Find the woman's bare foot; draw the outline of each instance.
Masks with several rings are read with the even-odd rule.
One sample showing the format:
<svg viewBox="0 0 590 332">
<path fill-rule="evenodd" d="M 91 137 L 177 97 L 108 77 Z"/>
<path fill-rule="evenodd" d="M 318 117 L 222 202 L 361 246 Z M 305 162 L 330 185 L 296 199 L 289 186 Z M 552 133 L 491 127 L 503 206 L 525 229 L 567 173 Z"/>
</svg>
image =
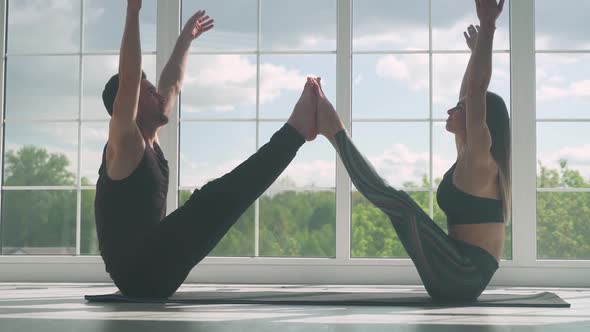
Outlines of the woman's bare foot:
<svg viewBox="0 0 590 332">
<path fill-rule="evenodd" d="M 317 96 L 317 121 L 318 133 L 324 136 L 332 142 L 334 139 L 335 134 L 344 129 L 345 129 L 344 125 L 340 119 L 338 114 L 333 106 L 323 92 L 321 85 L 321 78 L 311 78 L 311 84 L 314 89 Z"/>
<path fill-rule="evenodd" d="M 317 97 L 311 84 L 311 78 L 308 78 L 301 96 L 296 104 L 292 113 L 287 123 L 297 130 L 307 141 L 311 141 L 315 139 L 318 133 L 317 122 Z"/>
</svg>

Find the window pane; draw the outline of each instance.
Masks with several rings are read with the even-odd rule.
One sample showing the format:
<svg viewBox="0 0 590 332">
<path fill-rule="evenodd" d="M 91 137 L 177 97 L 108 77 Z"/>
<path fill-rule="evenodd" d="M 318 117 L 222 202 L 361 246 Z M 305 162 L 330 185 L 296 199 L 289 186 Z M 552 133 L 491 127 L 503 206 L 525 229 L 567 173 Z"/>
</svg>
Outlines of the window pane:
<svg viewBox="0 0 590 332">
<path fill-rule="evenodd" d="M 354 143 L 371 163 L 380 176 L 384 178 L 389 184 L 397 189 L 427 187 L 429 182 L 429 127 L 427 122 L 381 123 L 356 123 L 352 127 Z M 352 234 L 351 253 L 352 257 L 371 257 L 375 258 L 398 257 L 408 257 L 394 230 L 388 217 L 380 210 L 365 199 L 353 186 L 352 199 Z M 410 196 L 428 212 L 429 207 L 429 192 L 409 192 Z"/>
<path fill-rule="evenodd" d="M 352 128 L 355 145 L 372 164 L 380 175 L 392 186 L 398 188 L 419 188 L 427 187 L 429 182 L 429 127 L 427 122 L 381 123 L 362 123 L 354 122 Z"/>
<path fill-rule="evenodd" d="M 33 53 L 80 52 L 80 0 L 10 0 L 8 6 L 7 49 L 9 53 Z"/>
<path fill-rule="evenodd" d="M 238 123 L 192 122 L 182 122 L 180 129 L 180 185 L 184 187 L 195 187 L 199 188 L 208 182 L 222 176 L 237 166 L 255 152 L 256 127 L 254 122 Z"/>
<path fill-rule="evenodd" d="M 322 78 L 322 86 L 323 90 L 336 107 L 335 93 L 336 87 L 336 59 L 334 55 L 274 55 L 272 56 L 261 56 L 260 81 L 260 116 L 263 118 L 278 118 L 287 119 L 291 113 L 295 104 L 299 98 L 306 82 L 306 76 L 318 76 Z"/>
<path fill-rule="evenodd" d="M 357 191 L 355 189 L 352 193 L 352 230 L 351 257 L 356 258 L 404 258 L 408 257 L 407 253 L 400 241 L 387 215 L 372 204 Z M 427 213 L 429 196 L 428 192 L 407 192 Z"/>
<path fill-rule="evenodd" d="M 102 162 L 103 149 L 108 140 L 108 131 L 109 126 L 108 122 L 103 122 L 99 123 L 86 123 L 82 124 L 82 140 L 81 163 L 81 184 L 84 186 L 95 185 L 98 178 L 98 171 Z"/>
<path fill-rule="evenodd" d="M 261 19 L 261 49 L 266 50 L 331 51 L 335 51 L 336 47 L 336 0 L 301 0 L 297 1 L 285 0 L 260 0 L 262 14 Z"/>
<path fill-rule="evenodd" d="M 78 152 L 78 129 L 76 123 L 36 123 L 32 124 L 10 124 L 6 126 L 5 143 L 4 176 L 4 185 L 11 186 L 72 185 L 76 183 Z"/>
<path fill-rule="evenodd" d="M 354 55 L 353 60 L 353 119 L 364 118 L 385 118 L 389 119 L 398 118 L 427 118 L 429 113 L 429 55 Z"/>
<path fill-rule="evenodd" d="M 336 211 L 335 192 L 335 151 L 328 141 L 323 139 L 319 139 L 311 144 L 306 144 L 300 149 L 295 158 L 283 173 L 260 199 L 260 256 L 301 257 L 334 257 L 336 245 L 335 238 L 335 215 Z M 266 144 L 274 133 L 283 126 L 282 122 L 275 123 L 264 123 L 260 125 L 260 145 Z"/>
<path fill-rule="evenodd" d="M 186 118 L 256 118 L 256 57 L 240 55 L 192 55 L 189 59 L 181 100 L 181 117 Z"/>
<path fill-rule="evenodd" d="M 458 100 L 462 81 L 469 58 L 469 54 L 434 54 L 433 59 L 433 117 L 437 119 L 448 119 L 447 109 L 455 106 Z M 499 53 L 493 54 L 493 72 L 489 88 L 489 91 L 494 92 L 501 96 L 504 100 L 508 108 L 510 108 L 510 58 L 509 54 Z"/>
<path fill-rule="evenodd" d="M 258 5 L 256 0 L 207 0 L 191 1 L 183 0 L 182 5 L 182 20 L 183 24 L 199 10 L 206 10 L 206 14 L 215 20 L 215 26 L 212 31 L 200 36 L 197 42 L 192 44 L 191 49 L 193 51 L 253 51 L 257 49 L 258 13 Z"/>
<path fill-rule="evenodd" d="M 82 255 L 99 255 L 98 242 L 95 220 L 94 207 L 94 203 L 96 191 L 94 190 L 83 190 L 81 193 L 82 197 L 81 204 L 81 223 L 80 246 L 81 244 L 80 253 Z"/>
<path fill-rule="evenodd" d="M 85 0 L 85 23 L 84 46 L 86 52 L 97 52 L 119 51 L 124 29 L 126 10 L 126 2 L 118 0 Z M 154 52 L 156 48 L 157 3 L 157 0 L 143 0 L 140 18 L 140 28 L 141 48 L 143 52 Z"/>
<path fill-rule="evenodd" d="M 256 149 L 255 141 L 256 127 L 255 122 L 237 123 L 193 122 L 183 122 L 180 129 L 180 186 L 185 187 L 193 187 L 200 188 L 208 182 L 220 177 L 229 172 L 249 157 Z M 254 205 L 252 205 L 242 216 L 216 247 L 208 256 L 254 256 Z M 193 192 L 182 189 L 179 193 L 179 205 L 184 204 Z"/>
<path fill-rule="evenodd" d="M 76 211 L 76 191 L 67 191 L 3 191 L 2 202 L 2 255 L 75 255 Z"/>
<path fill-rule="evenodd" d="M 536 48 L 539 50 L 572 49 L 581 49 L 590 50 L 590 41 L 587 36 L 590 34 L 590 27 L 588 24 L 588 14 L 590 11 L 590 0 L 562 0 L 558 2 L 547 0 L 535 0 L 535 6 L 536 14 L 535 18 L 536 42 Z"/>
<path fill-rule="evenodd" d="M 470 24 L 476 25 L 480 23 L 476 13 L 475 2 L 471 0 L 432 0 L 432 38 L 434 50 L 468 50 L 463 33 Z M 509 18 L 510 0 L 506 0 L 503 12 L 497 22 L 497 28 L 494 40 L 494 50 L 509 50 Z"/>
<path fill-rule="evenodd" d="M 255 242 L 254 232 L 255 222 L 255 209 L 253 204 L 242 215 L 239 219 L 212 251 L 207 255 L 210 257 L 253 257 L 255 254 L 255 250 L 254 246 Z M 188 190 L 181 190 L 179 193 L 179 206 L 183 205 L 190 197 L 192 192 Z"/>
<path fill-rule="evenodd" d="M 12 56 L 7 59 L 6 96 L 6 118 L 26 118 L 45 119 L 66 118 L 71 119 L 78 118 L 79 102 L 79 56 L 55 56 L 21 57 Z"/>
<path fill-rule="evenodd" d="M 590 123 L 538 123 L 537 128 L 537 157 L 538 161 L 537 178 L 537 186 L 541 188 L 590 188 L 590 139 L 588 135 L 590 131 Z"/>
<path fill-rule="evenodd" d="M 537 195 L 537 237 L 538 259 L 590 259 L 590 218 L 590 193 L 577 193 L 539 192 Z"/>
<path fill-rule="evenodd" d="M 590 61 L 590 55 L 574 54 L 537 54 L 536 60 L 537 66 L 537 96 L 536 98 L 537 118 L 541 119 L 546 118 L 590 118 L 590 66 L 587 65 Z"/>
<path fill-rule="evenodd" d="M 82 117 L 85 119 L 111 119 L 105 108 L 102 98 L 102 93 L 108 80 L 114 75 L 118 73 L 119 60 L 119 56 L 102 56 L 85 56 L 83 59 L 84 63 L 83 92 L 83 104 Z M 156 77 L 156 56 L 152 55 L 142 55 L 142 66 L 148 80 L 157 86 Z"/>
<path fill-rule="evenodd" d="M 429 4 L 427 0 L 415 0 L 411 2 L 407 2 L 384 0 L 353 0 L 353 51 L 399 50 L 427 50 L 429 41 L 428 22 Z"/>
</svg>

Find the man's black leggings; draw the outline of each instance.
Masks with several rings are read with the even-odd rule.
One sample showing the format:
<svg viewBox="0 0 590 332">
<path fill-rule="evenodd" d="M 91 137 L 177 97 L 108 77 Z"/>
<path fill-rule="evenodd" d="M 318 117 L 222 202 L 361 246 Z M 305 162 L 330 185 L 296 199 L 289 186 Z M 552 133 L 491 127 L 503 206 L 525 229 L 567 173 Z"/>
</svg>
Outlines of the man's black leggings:
<svg viewBox="0 0 590 332">
<path fill-rule="evenodd" d="M 294 158 L 299 148 L 305 143 L 305 139 L 290 125 L 286 124 L 274 134 L 269 142 L 263 146 L 253 155 L 229 173 L 204 185 L 200 190 L 195 190 L 188 201 L 161 221 L 133 250 L 128 268 L 112 276 L 115 283 L 124 295 L 133 297 L 154 298 L 165 298 L 173 294 L 183 282 L 191 270 L 214 248 L 240 217 L 253 203 L 278 177 Z"/>
<path fill-rule="evenodd" d="M 451 238 L 416 204 L 406 192 L 392 188 L 379 176 L 371 165 L 358 150 L 344 130 L 336 133 L 336 143 L 338 152 L 356 188 L 373 204 L 381 210 L 389 217 L 392 224 L 409 256 L 414 263 L 428 293 L 434 300 L 453 301 L 468 301 L 475 300 L 484 290 L 498 267 L 496 258 L 483 249 Z"/>
</svg>

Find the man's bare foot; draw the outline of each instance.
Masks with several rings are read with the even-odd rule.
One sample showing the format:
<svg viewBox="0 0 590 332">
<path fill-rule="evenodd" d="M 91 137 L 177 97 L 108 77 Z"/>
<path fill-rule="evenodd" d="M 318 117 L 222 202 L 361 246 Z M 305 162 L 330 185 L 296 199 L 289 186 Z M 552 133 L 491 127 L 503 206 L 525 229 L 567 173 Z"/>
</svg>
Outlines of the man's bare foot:
<svg viewBox="0 0 590 332">
<path fill-rule="evenodd" d="M 333 141 L 335 134 L 344 129 L 345 129 L 344 125 L 340 119 L 338 114 L 333 106 L 323 92 L 321 85 L 321 78 L 311 78 L 311 84 L 314 89 L 317 96 L 317 121 L 318 133 Z"/>
<path fill-rule="evenodd" d="M 297 130 L 307 141 L 312 141 L 318 136 L 317 121 L 317 97 L 313 90 L 311 83 L 311 78 L 308 78 L 301 96 L 296 104 L 292 113 L 287 123 Z"/>
</svg>

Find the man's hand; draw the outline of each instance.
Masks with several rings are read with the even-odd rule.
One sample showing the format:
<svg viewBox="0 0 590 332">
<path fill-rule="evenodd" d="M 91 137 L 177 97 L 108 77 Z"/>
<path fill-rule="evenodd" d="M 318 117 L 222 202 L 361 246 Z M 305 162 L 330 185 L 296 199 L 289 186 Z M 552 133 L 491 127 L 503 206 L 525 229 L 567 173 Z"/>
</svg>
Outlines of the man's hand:
<svg viewBox="0 0 590 332">
<path fill-rule="evenodd" d="M 205 32 L 208 31 L 214 27 L 214 20 L 207 15 L 206 17 L 204 10 L 199 10 L 187 21 L 181 33 L 181 36 L 186 37 L 190 41 L 195 39 Z"/>
<path fill-rule="evenodd" d="M 287 123 L 299 132 L 307 141 L 311 141 L 316 138 L 318 133 L 317 128 L 317 97 L 311 85 L 311 78 L 308 77 L 300 98 L 296 104 L 292 113 Z"/>
<path fill-rule="evenodd" d="M 128 0 L 128 5 L 127 7 L 128 11 L 139 12 L 142 6 L 142 0 Z"/>
<path fill-rule="evenodd" d="M 477 13 L 481 26 L 490 26 L 495 27 L 496 20 L 502 12 L 505 0 L 499 0 L 499 3 L 495 0 L 475 0 Z"/>
<path fill-rule="evenodd" d="M 464 33 L 464 36 L 466 40 L 467 45 L 472 52 L 475 48 L 477 41 L 479 30 L 479 25 L 476 26 L 470 25 Z"/>
</svg>

